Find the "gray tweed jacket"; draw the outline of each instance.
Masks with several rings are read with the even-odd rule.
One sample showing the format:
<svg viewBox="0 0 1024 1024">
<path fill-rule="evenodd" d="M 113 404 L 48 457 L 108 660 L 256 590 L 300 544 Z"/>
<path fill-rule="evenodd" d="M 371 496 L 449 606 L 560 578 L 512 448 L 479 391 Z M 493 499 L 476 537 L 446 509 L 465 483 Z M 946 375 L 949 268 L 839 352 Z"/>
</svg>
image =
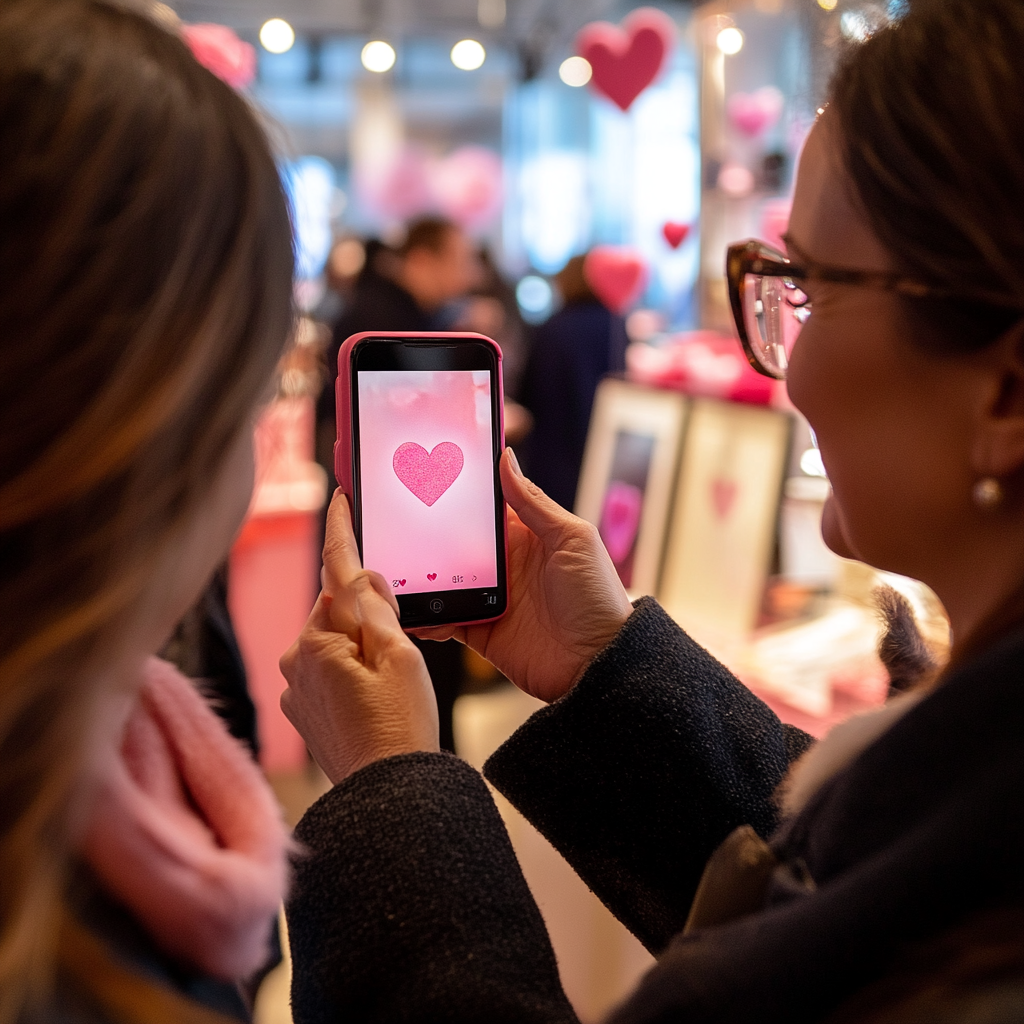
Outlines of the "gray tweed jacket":
<svg viewBox="0 0 1024 1024">
<path fill-rule="evenodd" d="M 485 773 L 564 855 L 598 896 L 660 959 L 612 1020 L 616 1024 L 818 1021 L 890 970 L 904 947 L 944 932 L 980 911 L 1024 900 L 1024 632 L 1009 637 L 955 673 L 820 790 L 794 819 L 780 822 L 772 792 L 811 739 L 789 727 L 675 625 L 647 598 L 567 697 L 536 713 L 488 762 Z M 413 754 L 374 763 L 338 785 L 309 810 L 296 831 L 307 852 L 296 861 L 296 883 L 287 908 L 294 964 L 293 1009 L 296 1024 L 344 1021 L 558 1024 L 576 1019 L 561 989 L 552 949 L 489 792 L 477 772 L 449 754 Z M 726 924 L 682 932 L 707 858 L 737 826 L 746 824 L 768 840 L 776 864 L 757 907 Z"/>
</svg>

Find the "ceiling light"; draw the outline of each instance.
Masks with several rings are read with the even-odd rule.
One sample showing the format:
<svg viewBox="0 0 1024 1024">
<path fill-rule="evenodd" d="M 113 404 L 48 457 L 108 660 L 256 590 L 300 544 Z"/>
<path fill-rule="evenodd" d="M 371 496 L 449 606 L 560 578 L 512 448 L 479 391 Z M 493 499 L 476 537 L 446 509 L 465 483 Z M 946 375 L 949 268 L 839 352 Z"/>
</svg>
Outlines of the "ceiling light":
<svg viewBox="0 0 1024 1024">
<path fill-rule="evenodd" d="M 718 48 L 723 54 L 730 55 L 735 55 L 741 50 L 744 44 L 744 34 L 737 28 L 733 26 L 722 29 L 718 34 L 716 41 Z"/>
<path fill-rule="evenodd" d="M 265 22 L 260 30 L 259 36 L 262 46 L 269 52 L 277 54 L 283 53 L 291 49 L 295 41 L 295 34 L 293 29 L 287 21 L 279 18 L 274 18 Z"/>
<path fill-rule="evenodd" d="M 451 61 L 459 69 L 468 71 L 477 69 L 485 62 L 486 52 L 482 44 L 472 39 L 464 39 L 455 44 L 451 51 Z"/>
<path fill-rule="evenodd" d="M 819 7 L 826 11 L 833 11 L 837 6 L 839 0 L 817 0 Z"/>
<path fill-rule="evenodd" d="M 578 56 L 572 56 L 563 61 L 559 68 L 559 76 L 562 82 L 573 87 L 583 87 L 592 79 L 592 68 L 590 64 L 585 58 Z"/>
<path fill-rule="evenodd" d="M 506 0 L 478 0 L 478 20 L 481 27 L 493 29 L 500 28 L 505 24 L 506 16 Z"/>
<path fill-rule="evenodd" d="M 361 51 L 361 60 L 364 67 L 371 72 L 380 73 L 386 72 L 394 66 L 396 59 L 396 52 L 392 46 L 383 40 L 374 40 L 367 43 Z"/>
</svg>

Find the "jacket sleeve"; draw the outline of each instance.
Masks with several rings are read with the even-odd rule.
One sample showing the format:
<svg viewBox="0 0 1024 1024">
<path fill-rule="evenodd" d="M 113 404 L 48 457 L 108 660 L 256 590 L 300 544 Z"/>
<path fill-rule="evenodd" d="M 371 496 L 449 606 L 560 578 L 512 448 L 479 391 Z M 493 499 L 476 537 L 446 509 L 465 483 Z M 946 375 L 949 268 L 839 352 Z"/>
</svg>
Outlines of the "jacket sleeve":
<svg viewBox="0 0 1024 1024">
<path fill-rule="evenodd" d="M 369 765 L 332 789 L 307 812 L 295 831 L 303 850 L 296 855 L 293 887 L 286 906 L 293 964 L 292 1007 L 295 1024 L 322 1024 L 350 1019 L 369 1024 L 397 1021 L 512 1024 L 578 1024 L 561 988 L 556 963 L 543 921 L 523 877 L 494 802 L 480 774 L 452 755 L 421 753 L 394 757 Z"/>
<path fill-rule="evenodd" d="M 534 714 L 486 763 L 485 775 L 558 849 L 606 906 L 653 952 L 660 952 L 683 927 L 707 858 L 734 828 L 747 823 L 766 838 L 778 823 L 773 794 L 790 765 L 813 741 L 806 734 L 787 726 L 725 668 L 681 630 L 651 598 L 643 598 L 616 638 L 565 697 Z"/>
</svg>

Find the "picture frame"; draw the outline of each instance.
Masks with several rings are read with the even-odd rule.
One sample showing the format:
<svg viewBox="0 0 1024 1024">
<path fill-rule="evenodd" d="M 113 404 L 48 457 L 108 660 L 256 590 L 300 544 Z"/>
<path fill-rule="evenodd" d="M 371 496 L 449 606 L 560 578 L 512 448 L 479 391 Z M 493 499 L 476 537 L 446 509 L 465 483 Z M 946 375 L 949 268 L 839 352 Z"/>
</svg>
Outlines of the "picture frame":
<svg viewBox="0 0 1024 1024">
<path fill-rule="evenodd" d="M 622 581 L 631 595 L 655 594 L 658 588 L 665 538 L 690 400 L 682 393 L 657 389 L 609 377 L 601 382 L 596 393 L 576 497 L 575 514 L 598 527 Z"/>
<path fill-rule="evenodd" d="M 748 638 L 756 625 L 775 549 L 778 518 L 792 432 L 792 416 L 772 408 L 700 398 L 692 400 L 666 539 L 664 568 L 657 596 L 664 609 L 700 642 L 721 650 Z"/>
</svg>

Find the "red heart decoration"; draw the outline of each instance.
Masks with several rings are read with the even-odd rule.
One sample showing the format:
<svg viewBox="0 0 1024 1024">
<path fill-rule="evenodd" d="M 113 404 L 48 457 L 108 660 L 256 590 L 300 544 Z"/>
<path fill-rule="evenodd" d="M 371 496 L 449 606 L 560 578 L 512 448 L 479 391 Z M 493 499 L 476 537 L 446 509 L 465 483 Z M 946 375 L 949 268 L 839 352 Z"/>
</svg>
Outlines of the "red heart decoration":
<svg viewBox="0 0 1024 1024">
<path fill-rule="evenodd" d="M 399 580 L 399 586 L 404 587 L 406 584 L 406 579 L 403 579 Z"/>
<path fill-rule="evenodd" d="M 585 279 L 597 297 L 612 311 L 622 313 L 641 295 L 647 283 L 648 271 L 646 260 L 633 248 L 604 245 L 593 248 L 585 257 L 583 271 Z"/>
<path fill-rule="evenodd" d="M 433 581 L 437 579 L 437 574 L 435 573 L 429 573 L 431 574 L 427 574 L 427 578 L 429 581 Z"/>
<path fill-rule="evenodd" d="M 734 503 L 737 492 L 737 484 L 733 481 L 717 478 L 712 481 L 711 488 L 712 501 L 717 516 L 721 521 L 728 517 Z"/>
<path fill-rule="evenodd" d="M 664 238 L 673 249 L 677 249 L 688 236 L 691 229 L 690 225 L 684 223 L 672 221 L 667 221 L 662 228 L 662 233 Z"/>
<path fill-rule="evenodd" d="M 607 22 L 596 22 L 586 25 L 577 36 L 576 53 L 590 63 L 592 70 L 591 87 L 613 101 L 623 112 L 627 111 L 635 99 L 658 76 L 675 42 L 676 26 L 672 19 L 661 11 L 651 8 L 640 8 L 630 13 L 619 27 Z"/>
</svg>

